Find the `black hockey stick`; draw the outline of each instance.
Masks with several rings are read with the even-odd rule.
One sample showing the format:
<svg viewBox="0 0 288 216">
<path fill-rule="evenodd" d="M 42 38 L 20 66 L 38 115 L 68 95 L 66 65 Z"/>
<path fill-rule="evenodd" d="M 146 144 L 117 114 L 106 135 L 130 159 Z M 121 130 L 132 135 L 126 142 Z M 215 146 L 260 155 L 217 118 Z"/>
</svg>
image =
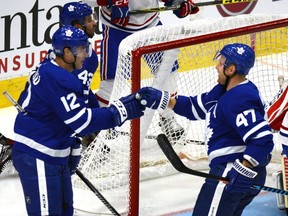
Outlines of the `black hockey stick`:
<svg viewBox="0 0 288 216">
<path fill-rule="evenodd" d="M 170 161 L 174 168 L 180 172 L 197 176 L 216 180 L 224 182 L 229 182 L 229 179 L 223 177 L 217 176 L 202 172 L 194 170 L 191 169 L 184 165 L 184 164 L 178 156 L 174 150 L 167 137 L 163 134 L 158 134 L 157 139 L 158 144 L 165 155 L 169 161 Z M 256 189 L 261 190 L 267 191 L 284 195 L 288 195 L 288 191 L 265 186 L 257 185 L 252 185 L 252 188 Z"/>
<path fill-rule="evenodd" d="M 120 215 L 115 209 L 105 198 L 99 191 L 99 190 L 95 188 L 95 187 L 84 175 L 77 167 L 76 172 L 76 173 L 81 180 L 87 185 L 92 192 L 94 192 L 94 193 L 111 212 L 112 213 L 114 214 L 112 215 L 120 216 Z"/>
<path fill-rule="evenodd" d="M 94 192 L 94 193 L 111 212 L 114 215 L 120 216 L 120 215 L 98 190 L 95 187 L 84 175 L 79 169 L 76 169 L 76 173 L 81 180 L 85 183 L 92 192 Z M 25 111 L 15 99 L 6 91 L 2 93 L 13 105 L 17 110 L 19 112 L 25 112 Z"/>
<path fill-rule="evenodd" d="M 218 1 L 211 1 L 205 2 L 195 3 L 195 6 L 199 7 L 215 5 L 235 4 L 238 3 L 247 3 L 256 1 L 258 0 L 222 0 Z M 136 10 L 132 10 L 128 12 L 131 14 L 150 13 L 157 12 L 161 12 L 171 10 L 176 10 L 180 8 L 180 5 L 173 5 L 171 6 L 167 6 L 155 8 L 142 9 Z"/>
</svg>

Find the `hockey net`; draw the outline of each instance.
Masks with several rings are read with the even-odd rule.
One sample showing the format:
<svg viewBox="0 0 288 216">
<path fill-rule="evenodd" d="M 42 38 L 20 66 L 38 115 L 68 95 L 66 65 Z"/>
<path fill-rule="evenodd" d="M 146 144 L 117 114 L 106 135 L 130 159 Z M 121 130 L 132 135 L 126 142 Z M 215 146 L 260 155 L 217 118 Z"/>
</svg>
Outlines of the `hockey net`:
<svg viewBox="0 0 288 216">
<path fill-rule="evenodd" d="M 242 15 L 233 17 L 209 20 L 203 19 L 171 26 L 160 26 L 136 33 L 123 40 L 119 48 L 119 53 L 116 77 L 111 100 L 117 99 L 136 91 L 142 86 L 151 86 L 171 92 L 177 91 L 178 95 L 196 95 L 210 90 L 217 82 L 217 73 L 213 59 L 214 54 L 226 44 L 236 42 L 251 45 L 257 54 L 256 62 L 248 77 L 259 87 L 262 96 L 265 101 L 271 101 L 280 88 L 279 78 L 286 80 L 288 76 L 288 33 L 287 29 L 288 23 L 287 15 Z M 139 120 L 129 121 L 113 130 L 101 131 L 95 140 L 83 153 L 79 168 L 85 175 L 116 209 L 125 215 L 155 215 L 158 210 L 166 206 L 153 206 L 153 199 L 149 204 L 141 202 L 141 196 L 139 196 L 139 182 L 146 180 L 176 173 L 175 169 L 171 166 L 158 146 L 155 138 L 159 134 L 165 132 L 165 123 L 168 128 L 176 122 L 184 129 L 184 133 L 168 134 L 175 150 L 187 165 L 194 169 L 206 169 L 208 163 L 205 142 L 204 121 L 189 121 L 185 118 L 168 113 L 161 113 L 165 118 L 165 122 L 158 112 L 147 109 L 144 116 Z M 75 207 L 88 212 L 101 213 L 110 213 L 95 196 L 78 178 L 74 177 L 73 182 L 75 194 Z M 274 150 L 277 159 L 280 155 L 280 151 L 276 145 Z M 90 197 L 80 204 L 76 199 L 84 199 L 85 196 Z"/>
</svg>

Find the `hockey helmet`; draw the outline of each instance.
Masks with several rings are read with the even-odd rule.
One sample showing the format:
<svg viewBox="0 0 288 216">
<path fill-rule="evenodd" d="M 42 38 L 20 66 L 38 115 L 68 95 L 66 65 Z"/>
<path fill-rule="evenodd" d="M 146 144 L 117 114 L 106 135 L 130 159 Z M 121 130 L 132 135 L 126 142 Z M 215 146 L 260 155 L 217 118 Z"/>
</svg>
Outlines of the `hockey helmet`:
<svg viewBox="0 0 288 216">
<path fill-rule="evenodd" d="M 235 44 L 230 44 L 226 45 L 220 50 L 220 54 L 224 56 L 226 59 L 225 64 L 224 62 L 224 67 L 228 67 L 229 65 L 233 64 L 237 67 L 236 68 L 237 73 L 244 75 L 247 75 L 250 70 L 254 65 L 255 59 L 255 53 L 253 49 L 247 45 L 246 44 L 234 43 Z"/>
<path fill-rule="evenodd" d="M 84 21 L 85 17 L 91 15 L 93 12 L 91 7 L 85 3 L 75 2 L 70 2 L 72 3 L 67 3 L 64 5 L 60 14 L 60 21 L 62 25 L 73 25 L 71 24 L 75 21 L 79 21 L 82 26 L 86 25 L 84 23 Z"/>
<path fill-rule="evenodd" d="M 89 57 L 91 48 L 88 38 L 88 37 L 84 31 L 75 27 L 71 26 L 64 26 L 60 28 L 53 34 L 52 39 L 52 43 L 53 49 L 55 53 L 58 57 L 63 55 L 63 51 L 66 47 L 70 48 L 74 55 L 77 55 L 77 50 L 76 48 L 81 46 L 85 47 L 86 51 Z"/>
</svg>

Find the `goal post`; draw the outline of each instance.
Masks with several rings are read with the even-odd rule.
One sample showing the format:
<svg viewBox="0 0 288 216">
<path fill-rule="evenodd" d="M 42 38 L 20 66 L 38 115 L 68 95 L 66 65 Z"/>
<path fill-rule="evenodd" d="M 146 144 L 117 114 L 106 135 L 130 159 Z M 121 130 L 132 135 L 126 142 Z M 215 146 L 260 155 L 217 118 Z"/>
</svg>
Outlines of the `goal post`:
<svg viewBox="0 0 288 216">
<path fill-rule="evenodd" d="M 214 19 L 203 19 L 172 25 L 159 26 L 132 34 L 120 43 L 117 70 L 111 100 L 117 99 L 136 91 L 142 86 L 152 86 L 173 92 L 177 91 L 179 95 L 196 95 L 210 90 L 217 82 L 217 74 L 212 56 L 227 43 L 244 43 L 252 46 L 256 54 L 256 63 L 249 73 L 248 78 L 258 86 L 264 101 L 269 102 L 279 90 L 279 76 L 288 79 L 288 14 L 286 15 L 241 15 L 233 17 Z M 147 109 L 144 116 L 139 119 L 129 121 L 113 130 L 101 131 L 98 136 L 93 142 L 83 153 L 79 168 L 112 205 L 116 210 L 124 215 L 156 215 L 165 214 L 165 206 L 158 206 L 155 200 L 148 201 L 142 198 L 140 182 L 143 181 L 177 173 L 167 160 L 157 144 L 156 136 L 163 132 L 163 122 L 161 113 Z M 209 137 L 211 131 L 205 131 L 205 121 L 190 121 L 172 113 L 173 119 L 184 128 L 184 133 L 178 133 L 170 134 L 173 141 L 173 147 L 186 165 L 194 169 L 206 169 L 208 164 L 207 151 L 205 144 L 205 137 Z M 81 201 L 85 195 L 92 197 L 87 188 L 74 176 L 73 183 L 75 194 L 75 208 L 88 212 L 105 213 L 100 204 L 92 198 L 85 205 Z M 280 154 L 280 150 L 275 148 L 275 154 Z M 157 193 L 157 188 L 150 193 Z"/>
</svg>

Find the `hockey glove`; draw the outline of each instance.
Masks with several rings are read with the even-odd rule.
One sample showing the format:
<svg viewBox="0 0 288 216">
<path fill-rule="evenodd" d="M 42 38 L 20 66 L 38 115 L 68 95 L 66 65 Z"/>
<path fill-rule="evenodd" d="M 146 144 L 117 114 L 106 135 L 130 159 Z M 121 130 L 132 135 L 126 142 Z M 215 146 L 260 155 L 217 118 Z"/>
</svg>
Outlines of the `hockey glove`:
<svg viewBox="0 0 288 216">
<path fill-rule="evenodd" d="M 229 183 L 227 184 L 225 189 L 228 191 L 233 192 L 248 192 L 251 187 L 253 183 L 253 179 L 256 177 L 257 173 L 257 172 L 254 171 L 245 166 L 237 159 L 234 163 L 232 168 L 227 174 L 228 180 L 229 178 Z"/>
<path fill-rule="evenodd" d="M 156 109 L 165 110 L 168 106 L 170 98 L 170 94 L 166 91 L 161 91 L 157 89 L 150 87 L 144 87 L 137 91 L 137 96 L 141 103 L 143 105 L 147 107 L 152 109 Z"/>
<path fill-rule="evenodd" d="M 70 174 L 72 175 L 75 174 L 76 170 L 77 167 L 80 161 L 81 157 L 81 139 L 77 138 L 76 139 L 75 137 L 76 141 L 71 147 L 71 152 L 69 158 L 68 165 L 70 170 Z"/>
<path fill-rule="evenodd" d="M 127 120 L 138 118 L 144 115 L 145 106 L 141 105 L 139 100 L 134 96 L 137 94 L 130 94 L 129 96 L 123 97 L 118 100 L 112 102 L 110 106 L 106 109 L 109 109 L 113 114 L 113 115 L 115 126 L 120 126 Z"/>
<path fill-rule="evenodd" d="M 108 0 L 108 8 L 111 8 L 111 22 L 118 25 L 125 26 L 128 24 L 129 20 L 129 11 L 128 0 Z"/>
<path fill-rule="evenodd" d="M 199 12 L 199 8 L 196 6 L 195 5 L 193 1 L 191 0 L 186 1 L 182 2 L 181 7 L 176 10 L 173 11 L 174 14 L 179 18 L 183 18 L 191 14 L 195 14 Z"/>
</svg>

